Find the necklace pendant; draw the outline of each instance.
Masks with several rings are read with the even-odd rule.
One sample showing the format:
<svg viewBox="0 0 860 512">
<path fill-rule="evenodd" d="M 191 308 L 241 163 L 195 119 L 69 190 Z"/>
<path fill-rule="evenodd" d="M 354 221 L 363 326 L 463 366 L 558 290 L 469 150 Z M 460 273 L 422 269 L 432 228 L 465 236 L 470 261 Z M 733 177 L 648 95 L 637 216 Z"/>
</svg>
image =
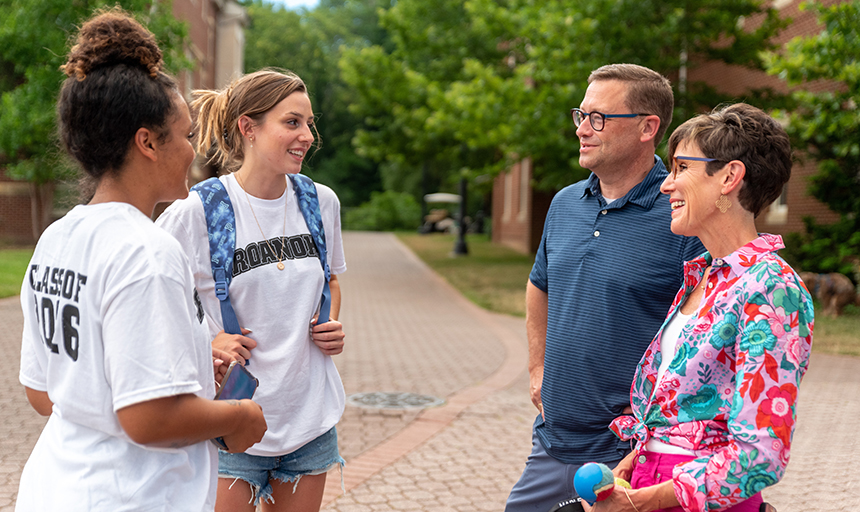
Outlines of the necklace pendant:
<svg viewBox="0 0 860 512">
<path fill-rule="evenodd" d="M 285 267 L 283 263 L 281 262 L 280 261 L 277 265 L 278 270 L 284 270 Z"/>
</svg>

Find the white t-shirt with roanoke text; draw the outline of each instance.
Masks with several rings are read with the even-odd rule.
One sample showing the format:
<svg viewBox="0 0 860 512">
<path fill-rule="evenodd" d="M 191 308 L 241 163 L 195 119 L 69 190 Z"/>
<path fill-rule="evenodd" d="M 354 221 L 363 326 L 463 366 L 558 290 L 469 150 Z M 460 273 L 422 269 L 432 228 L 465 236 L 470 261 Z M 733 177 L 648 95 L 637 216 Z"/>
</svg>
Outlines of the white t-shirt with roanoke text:
<svg viewBox="0 0 860 512">
<path fill-rule="evenodd" d="M 180 394 L 193 394 L 210 399 L 215 394 L 210 344 L 188 264 L 179 244 L 137 209 L 125 202 L 78 206 L 47 229 L 38 242 L 22 286 L 21 299 L 24 318 L 19 382 L 32 389 L 47 392 L 54 409 L 23 471 L 16 503 L 17 511 L 80 510 L 140 511 L 151 510 L 201 511 L 214 509 L 218 457 L 209 441 L 179 448 L 151 448 L 134 443 L 121 427 L 115 411 L 134 404 Z"/>
<path fill-rule="evenodd" d="M 324 282 L 324 275 L 317 251 L 289 180 L 284 194 L 276 199 L 266 201 L 246 194 L 231 173 L 220 178 L 225 185 L 235 213 L 236 237 L 233 278 L 228 292 L 240 325 L 252 331 L 248 336 L 259 344 L 252 352 L 248 368 L 260 382 L 253 400 L 261 405 L 269 428 L 263 439 L 245 453 L 261 456 L 275 456 L 291 453 L 334 427 L 342 415 L 345 404 L 345 394 L 341 380 L 332 358 L 323 354 L 310 338 L 309 325 L 318 308 Z M 173 203 L 157 220 L 157 224 L 175 236 L 186 251 L 208 320 L 212 338 L 223 329 L 219 300 L 215 297 L 204 208 L 198 194 L 192 192 L 187 199 Z M 336 195 L 328 186 L 316 184 L 326 239 L 328 261 L 333 275 L 346 271 L 340 227 L 340 206 Z M 278 270 L 278 256 L 286 268 Z"/>
</svg>

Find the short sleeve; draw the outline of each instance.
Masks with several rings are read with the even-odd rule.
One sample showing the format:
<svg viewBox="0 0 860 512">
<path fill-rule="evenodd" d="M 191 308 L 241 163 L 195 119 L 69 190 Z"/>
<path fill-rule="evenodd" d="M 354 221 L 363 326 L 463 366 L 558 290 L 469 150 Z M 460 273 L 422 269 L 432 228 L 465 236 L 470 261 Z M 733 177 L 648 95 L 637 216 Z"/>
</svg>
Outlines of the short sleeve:
<svg viewBox="0 0 860 512">
<path fill-rule="evenodd" d="M 155 224 L 169 233 L 179 242 L 185 255 L 192 263 L 192 268 L 196 274 L 198 268 L 202 267 L 211 273 L 209 259 L 208 234 L 206 230 L 206 222 L 202 204 L 197 193 L 191 193 L 188 198 L 175 202 L 169 207 L 156 219 Z"/>
<path fill-rule="evenodd" d="M 26 387 L 39 391 L 47 391 L 46 369 L 47 365 L 47 352 L 39 348 L 42 343 L 38 328 L 38 323 L 35 317 L 36 313 L 36 306 L 34 297 L 28 285 L 28 279 L 25 277 L 20 296 L 22 309 L 24 316 L 24 326 L 22 334 L 21 357 L 20 362 L 19 381 Z"/>
<path fill-rule="evenodd" d="M 197 392 L 201 389 L 197 356 L 198 348 L 194 345 L 200 340 L 194 336 L 195 313 L 192 309 L 193 301 L 193 289 L 187 284 L 166 272 L 155 271 L 147 272 L 142 267 L 151 262 L 143 261 L 126 269 L 133 273 L 137 266 L 138 278 L 115 287 L 103 306 L 103 333 L 105 356 L 105 372 L 112 391 L 114 411 L 138 403 L 164 397 Z M 187 265 L 184 258 L 174 257 L 178 265 Z M 141 256 L 141 260 L 155 260 Z M 140 307 L 145 300 L 147 307 Z M 169 256 L 161 252 L 162 257 Z"/>
<path fill-rule="evenodd" d="M 547 265 L 547 256 L 546 249 L 548 228 L 550 216 L 548 215 L 545 223 L 541 241 L 536 254 L 534 264 L 529 276 L 529 279 L 532 284 L 544 292 L 548 292 Z"/>
</svg>

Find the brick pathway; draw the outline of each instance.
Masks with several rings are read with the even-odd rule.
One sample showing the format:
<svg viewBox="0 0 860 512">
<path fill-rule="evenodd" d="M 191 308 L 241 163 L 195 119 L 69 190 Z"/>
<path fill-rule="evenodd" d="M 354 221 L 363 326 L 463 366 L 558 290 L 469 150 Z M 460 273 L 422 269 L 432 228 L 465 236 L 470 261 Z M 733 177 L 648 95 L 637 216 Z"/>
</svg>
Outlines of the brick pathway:
<svg viewBox="0 0 860 512">
<path fill-rule="evenodd" d="M 421 412 L 376 410 L 348 406 L 338 429 L 341 451 L 347 462 L 343 479 L 348 492 L 342 496 L 337 471 L 329 475 L 323 509 L 327 512 L 502 510 L 511 486 L 519 476 L 530 449 L 530 428 L 535 412 L 528 399 L 524 321 L 487 312 L 469 303 L 418 260 L 391 235 L 375 233 L 346 233 L 344 238 L 349 271 L 340 277 L 344 293 L 343 321 L 347 335 L 347 349 L 335 358 L 348 394 L 371 391 L 401 391 L 445 397 L 447 404 Z M 860 359 L 815 354 L 801 389 L 799 419 L 790 466 L 783 481 L 764 494 L 781 511 L 860 511 L 860 486 L 852 464 L 860 451 L 853 430 L 860 417 Z M 13 511 L 19 474 L 45 421 L 29 408 L 23 393 L 13 390 L 0 397 L 0 512 Z M 10 355 L 8 375 L 17 376 L 21 326 L 19 299 L 0 299 L 0 348 Z"/>
</svg>

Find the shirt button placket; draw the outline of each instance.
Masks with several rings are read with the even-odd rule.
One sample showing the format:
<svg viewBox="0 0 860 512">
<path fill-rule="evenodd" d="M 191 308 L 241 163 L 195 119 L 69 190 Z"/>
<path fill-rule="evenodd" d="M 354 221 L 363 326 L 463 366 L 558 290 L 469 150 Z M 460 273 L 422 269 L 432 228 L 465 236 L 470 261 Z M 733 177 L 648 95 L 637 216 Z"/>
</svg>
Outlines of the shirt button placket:
<svg viewBox="0 0 860 512">
<path fill-rule="evenodd" d="M 600 231 L 596 229 L 592 232 L 594 237 L 599 237 L 600 235 Z M 609 212 L 608 211 L 607 209 L 603 209 L 599 212 L 601 216 L 605 215 Z M 596 225 L 598 220 L 599 222 L 599 216 L 595 223 Z"/>
</svg>

